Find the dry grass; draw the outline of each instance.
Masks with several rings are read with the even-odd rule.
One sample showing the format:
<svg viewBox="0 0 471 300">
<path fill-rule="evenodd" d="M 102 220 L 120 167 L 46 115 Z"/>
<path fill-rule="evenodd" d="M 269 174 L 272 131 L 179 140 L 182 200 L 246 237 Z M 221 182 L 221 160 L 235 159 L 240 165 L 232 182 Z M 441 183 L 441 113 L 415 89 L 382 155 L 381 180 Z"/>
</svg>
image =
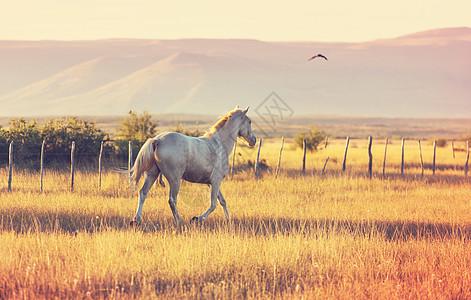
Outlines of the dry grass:
<svg viewBox="0 0 471 300">
<path fill-rule="evenodd" d="M 471 218 L 471 185 L 463 175 L 464 153 L 460 153 L 453 159 L 450 148 L 438 148 L 437 162 L 449 168 L 439 168 L 434 177 L 427 168 L 423 178 L 418 163 L 418 150 L 416 142 L 408 141 L 406 145 L 406 168 L 404 177 L 400 175 L 400 142 L 394 140 L 388 149 L 387 176 L 382 178 L 383 141 L 374 146 L 374 176 L 370 181 L 366 175 L 367 160 L 366 141 L 352 140 L 346 174 L 340 171 L 343 157 L 344 141 L 332 141 L 326 150 L 308 155 L 306 176 L 301 176 L 301 151 L 286 144 L 282 164 L 283 171 L 276 181 L 272 169 L 265 172 L 260 180 L 254 181 L 249 170 L 237 172 L 233 181 L 227 180 L 221 186 L 233 219 L 226 221 L 220 207 L 200 226 L 189 226 L 190 218 L 205 211 L 208 205 L 208 187 L 184 183 L 179 196 L 179 210 L 185 225 L 176 229 L 167 201 L 167 188 L 153 188 L 144 207 L 144 224 L 138 228 L 128 227 L 136 206 L 136 193 L 126 188 L 123 177 L 113 172 L 105 172 L 102 190 L 97 189 L 97 174 L 89 172 L 77 173 L 74 192 L 68 192 L 68 174 L 49 171 L 45 176 L 45 192 L 40 193 L 37 173 L 15 172 L 12 192 L 7 192 L 4 184 L 0 188 L 0 298 L 105 298 L 109 297 L 178 298 L 377 298 L 471 298 L 471 292 Z M 276 166 L 279 150 L 279 141 L 269 141 L 263 146 L 261 155 L 270 166 Z M 255 151 L 239 147 L 237 158 L 239 165 L 254 159 Z M 431 143 L 423 143 L 424 162 L 431 163 Z M 327 156 L 330 157 L 325 176 L 319 175 Z M 5 169 L 1 171 L 1 178 L 7 178 Z"/>
</svg>

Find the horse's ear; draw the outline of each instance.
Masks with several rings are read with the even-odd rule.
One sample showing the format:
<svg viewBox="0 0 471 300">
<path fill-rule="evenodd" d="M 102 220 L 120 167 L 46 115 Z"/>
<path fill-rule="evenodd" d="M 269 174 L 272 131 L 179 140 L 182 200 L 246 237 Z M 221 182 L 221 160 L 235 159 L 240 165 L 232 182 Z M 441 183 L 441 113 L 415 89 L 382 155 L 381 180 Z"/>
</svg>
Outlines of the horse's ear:
<svg viewBox="0 0 471 300">
<path fill-rule="evenodd" d="M 247 106 L 243 111 L 244 114 L 247 114 L 248 110 L 250 106 Z"/>
</svg>

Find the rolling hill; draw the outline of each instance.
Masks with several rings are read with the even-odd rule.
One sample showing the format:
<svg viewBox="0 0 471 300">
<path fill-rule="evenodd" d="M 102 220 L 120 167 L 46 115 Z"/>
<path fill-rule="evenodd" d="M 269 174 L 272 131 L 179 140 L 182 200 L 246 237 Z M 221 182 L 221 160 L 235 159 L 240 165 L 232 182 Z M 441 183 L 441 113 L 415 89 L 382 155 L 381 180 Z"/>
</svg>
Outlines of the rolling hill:
<svg viewBox="0 0 471 300">
<path fill-rule="evenodd" d="M 90 41 L 0 41 L 0 116 L 80 115 L 122 115 L 131 109 L 156 113 L 218 114 L 233 108 L 236 104 L 257 106 L 274 90 L 297 115 L 317 114 L 423 118 L 428 117 L 453 118 L 468 117 L 471 110 L 471 28 L 449 28 L 417 33 L 397 38 L 359 43 L 265 42 L 253 40 L 144 40 L 122 39 Z M 306 61 L 314 53 L 324 53 L 330 61 L 319 60 Z"/>
</svg>

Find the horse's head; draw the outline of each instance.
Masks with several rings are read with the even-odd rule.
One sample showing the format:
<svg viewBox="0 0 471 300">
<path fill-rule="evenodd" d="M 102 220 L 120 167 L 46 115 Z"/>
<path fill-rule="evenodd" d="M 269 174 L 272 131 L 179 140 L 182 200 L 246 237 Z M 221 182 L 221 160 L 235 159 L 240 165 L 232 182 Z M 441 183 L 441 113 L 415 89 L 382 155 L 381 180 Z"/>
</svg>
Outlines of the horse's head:
<svg viewBox="0 0 471 300">
<path fill-rule="evenodd" d="M 239 127 L 238 136 L 239 137 L 246 141 L 251 147 L 255 145 L 256 141 L 256 137 L 253 132 L 251 126 L 251 120 L 247 117 L 247 113 L 249 108 L 249 105 L 246 109 L 242 110 L 241 111 L 241 122 Z"/>
</svg>

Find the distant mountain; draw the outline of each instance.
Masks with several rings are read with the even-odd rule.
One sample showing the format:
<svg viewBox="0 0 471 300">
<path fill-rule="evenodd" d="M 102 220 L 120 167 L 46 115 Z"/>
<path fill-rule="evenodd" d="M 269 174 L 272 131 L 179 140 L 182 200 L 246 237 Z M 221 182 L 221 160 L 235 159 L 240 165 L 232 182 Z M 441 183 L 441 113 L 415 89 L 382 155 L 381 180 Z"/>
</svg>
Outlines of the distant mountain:
<svg viewBox="0 0 471 300">
<path fill-rule="evenodd" d="M 415 33 L 401 37 L 401 39 L 408 38 L 419 38 L 426 39 L 441 38 L 447 40 L 458 40 L 463 39 L 469 41 L 471 36 L 471 28 L 463 27 L 457 28 L 448 28 L 432 30 L 421 32 Z"/>
<path fill-rule="evenodd" d="M 147 110 L 152 113 L 177 113 L 218 114 L 233 108 L 236 104 L 256 107 L 274 90 L 297 115 L 317 114 L 395 117 L 469 117 L 471 104 L 471 28 L 449 28 L 416 33 L 392 39 L 358 43 L 272 42 L 250 40 L 216 40 L 198 39 L 176 40 L 149 40 L 121 39 L 90 41 L 0 41 L 0 116 L 65 115 L 121 115 L 130 110 Z M 319 59 L 307 61 L 310 56 L 318 53 L 326 55 L 330 61 Z"/>
</svg>

